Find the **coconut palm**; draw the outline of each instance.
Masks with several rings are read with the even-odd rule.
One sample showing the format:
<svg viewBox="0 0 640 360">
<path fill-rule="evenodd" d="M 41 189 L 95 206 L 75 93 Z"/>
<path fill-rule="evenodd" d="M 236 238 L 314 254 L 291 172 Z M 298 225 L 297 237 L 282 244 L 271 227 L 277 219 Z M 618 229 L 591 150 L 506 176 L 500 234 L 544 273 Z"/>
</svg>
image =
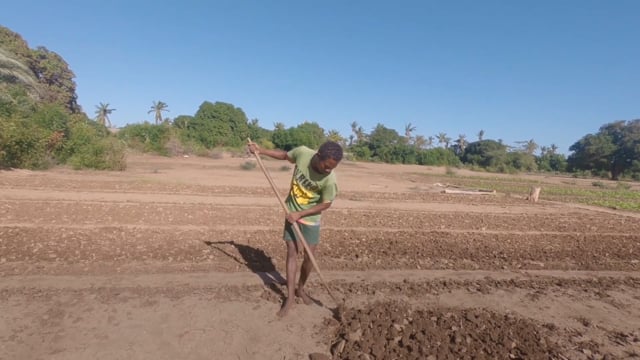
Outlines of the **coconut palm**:
<svg viewBox="0 0 640 360">
<path fill-rule="evenodd" d="M 38 80 L 30 69 L 25 65 L 16 59 L 8 52 L 1 48 L 0 49 L 0 83 L 9 83 L 7 84 L 16 83 L 23 84 L 28 91 L 29 95 L 35 98 L 39 98 L 40 97 Z"/>
<path fill-rule="evenodd" d="M 539 147 L 539 145 L 532 139 L 531 139 L 525 143 L 525 152 L 530 155 L 533 155 L 535 152 Z"/>
<path fill-rule="evenodd" d="M 109 116 L 112 112 L 116 110 L 117 109 L 110 109 L 108 103 L 102 103 L 102 102 L 98 105 L 96 105 L 96 109 L 95 113 L 97 116 L 96 115 L 96 120 L 97 122 L 110 128 L 112 125 L 110 121 Z"/>
<path fill-rule="evenodd" d="M 426 141 L 425 147 L 426 146 L 428 148 L 432 148 L 434 144 L 435 138 L 433 136 L 429 136 Z"/>
<path fill-rule="evenodd" d="M 517 141 L 516 143 L 520 144 L 521 146 L 521 150 L 526 153 L 532 156 L 539 147 L 539 145 L 533 140 L 535 139 L 531 139 L 527 141 Z"/>
<path fill-rule="evenodd" d="M 465 134 L 459 134 L 459 136 L 457 140 L 455 142 L 457 146 L 460 153 L 461 154 L 463 154 L 465 149 L 467 145 L 466 136 Z"/>
<path fill-rule="evenodd" d="M 345 140 L 337 130 L 331 129 L 333 130 L 329 130 L 327 134 L 327 139 L 331 141 L 333 141 L 344 146 L 344 145 L 346 142 Z"/>
<path fill-rule="evenodd" d="M 155 124 L 157 125 L 161 123 L 162 123 L 162 112 L 165 111 L 170 111 L 167 109 L 168 105 L 167 104 L 161 101 L 155 102 L 157 101 L 153 101 L 153 104 L 148 112 L 149 113 L 155 113 Z"/>
<path fill-rule="evenodd" d="M 422 135 L 416 135 L 414 139 L 414 143 L 413 144 L 416 148 L 421 149 L 425 148 L 427 145 L 427 139 Z"/>
<path fill-rule="evenodd" d="M 360 143 L 360 142 L 365 140 L 365 134 L 364 129 L 360 126 L 358 125 L 356 121 L 355 121 L 350 124 L 352 131 L 354 134 L 356 143 Z"/>
<path fill-rule="evenodd" d="M 541 146 L 540 148 L 541 156 L 542 157 L 546 155 L 550 151 L 549 147 L 545 146 Z"/>
<path fill-rule="evenodd" d="M 417 128 L 410 123 L 409 123 L 405 125 L 405 140 L 408 145 L 411 142 L 412 136 L 411 137 L 412 134 L 416 129 Z"/>
<path fill-rule="evenodd" d="M 447 134 L 442 132 L 437 135 L 438 143 L 439 144 L 444 144 L 445 149 L 446 148 L 449 148 L 449 144 L 451 140 L 451 138 L 447 136 Z"/>
</svg>

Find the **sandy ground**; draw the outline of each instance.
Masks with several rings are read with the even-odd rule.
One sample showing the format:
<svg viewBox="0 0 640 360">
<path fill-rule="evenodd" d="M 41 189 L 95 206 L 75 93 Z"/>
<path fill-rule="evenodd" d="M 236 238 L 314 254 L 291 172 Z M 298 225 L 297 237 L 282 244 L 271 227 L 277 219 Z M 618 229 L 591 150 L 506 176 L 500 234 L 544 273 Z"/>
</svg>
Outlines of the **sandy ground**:
<svg viewBox="0 0 640 360">
<path fill-rule="evenodd" d="M 283 299 L 284 245 L 280 239 L 284 214 L 260 169 L 244 170 L 240 166 L 251 159 L 169 158 L 133 155 L 125 172 L 74 171 L 62 168 L 41 172 L 17 170 L 0 173 L 0 359 L 306 359 L 323 355 L 337 359 L 452 358 L 628 359 L 640 357 L 640 218 L 636 214 L 547 201 L 531 204 L 523 199 L 526 194 L 468 195 L 442 194 L 439 185 L 450 180 L 440 168 L 344 162 L 338 169 L 340 196 L 324 217 L 318 263 L 334 296 L 346 302 L 346 311 L 337 322 L 334 303 L 315 273 L 308 288 L 315 305 L 298 304 L 283 320 L 275 316 Z M 292 171 L 284 162 L 264 161 L 284 196 Z M 542 182 L 560 182 L 558 178 L 538 177 Z"/>
</svg>

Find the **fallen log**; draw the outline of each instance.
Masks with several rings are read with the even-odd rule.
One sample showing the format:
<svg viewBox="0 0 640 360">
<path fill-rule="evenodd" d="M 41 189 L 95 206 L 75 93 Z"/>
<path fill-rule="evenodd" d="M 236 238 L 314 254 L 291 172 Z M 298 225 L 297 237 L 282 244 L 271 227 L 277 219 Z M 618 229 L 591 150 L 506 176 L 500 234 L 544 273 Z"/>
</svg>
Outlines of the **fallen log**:
<svg viewBox="0 0 640 360">
<path fill-rule="evenodd" d="M 444 188 L 443 193 L 448 194 L 454 194 L 475 195 L 494 195 L 497 193 L 496 190 L 465 190 L 449 189 L 445 189 Z"/>
</svg>

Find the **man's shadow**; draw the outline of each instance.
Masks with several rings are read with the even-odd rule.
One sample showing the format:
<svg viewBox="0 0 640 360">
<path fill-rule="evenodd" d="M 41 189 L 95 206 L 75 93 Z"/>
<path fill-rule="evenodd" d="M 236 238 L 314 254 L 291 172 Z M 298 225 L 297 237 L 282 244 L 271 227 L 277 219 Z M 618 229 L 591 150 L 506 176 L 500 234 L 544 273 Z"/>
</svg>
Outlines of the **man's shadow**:
<svg viewBox="0 0 640 360">
<path fill-rule="evenodd" d="M 249 270 L 258 275 L 264 284 L 283 299 L 286 297 L 284 293 L 278 285 L 286 285 L 286 281 L 276 269 L 270 257 L 262 250 L 246 245 L 237 243 L 232 240 L 230 241 L 203 241 L 206 245 L 221 252 L 240 264 L 247 266 Z M 240 259 L 235 255 L 225 250 L 221 245 L 231 245 L 237 249 L 242 259 Z"/>
</svg>

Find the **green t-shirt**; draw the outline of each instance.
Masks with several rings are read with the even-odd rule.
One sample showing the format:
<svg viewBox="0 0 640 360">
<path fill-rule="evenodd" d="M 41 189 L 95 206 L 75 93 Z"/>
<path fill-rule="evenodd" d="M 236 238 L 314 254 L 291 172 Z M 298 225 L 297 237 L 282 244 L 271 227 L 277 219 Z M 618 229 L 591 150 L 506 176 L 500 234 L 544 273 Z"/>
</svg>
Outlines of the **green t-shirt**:
<svg viewBox="0 0 640 360">
<path fill-rule="evenodd" d="M 301 146 L 290 150 L 287 154 L 288 158 L 296 165 L 293 173 L 290 191 L 285 202 L 290 211 L 295 212 L 305 210 L 321 203 L 332 202 L 335 198 L 338 192 L 335 172 L 333 171 L 329 174 L 320 174 L 311 168 L 311 159 L 317 152 L 305 146 Z M 300 220 L 303 224 L 316 225 L 320 223 L 321 214 L 304 217 Z"/>
</svg>

